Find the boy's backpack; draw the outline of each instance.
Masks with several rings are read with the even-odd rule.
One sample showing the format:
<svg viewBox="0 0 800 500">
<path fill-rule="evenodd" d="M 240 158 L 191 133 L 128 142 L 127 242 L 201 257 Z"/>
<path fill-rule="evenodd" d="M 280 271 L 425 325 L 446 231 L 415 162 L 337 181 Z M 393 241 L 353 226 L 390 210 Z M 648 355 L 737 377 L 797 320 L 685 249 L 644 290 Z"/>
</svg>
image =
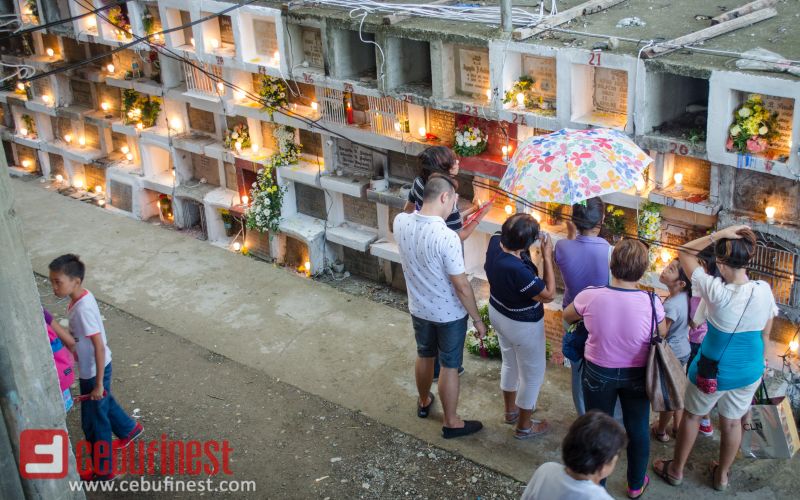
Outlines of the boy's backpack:
<svg viewBox="0 0 800 500">
<path fill-rule="evenodd" d="M 47 324 L 47 331 L 59 380 L 60 390 L 63 391 L 69 388 L 74 381 L 75 374 L 73 367 L 74 358 L 71 352 L 65 348 L 63 344 L 51 326 Z"/>
</svg>

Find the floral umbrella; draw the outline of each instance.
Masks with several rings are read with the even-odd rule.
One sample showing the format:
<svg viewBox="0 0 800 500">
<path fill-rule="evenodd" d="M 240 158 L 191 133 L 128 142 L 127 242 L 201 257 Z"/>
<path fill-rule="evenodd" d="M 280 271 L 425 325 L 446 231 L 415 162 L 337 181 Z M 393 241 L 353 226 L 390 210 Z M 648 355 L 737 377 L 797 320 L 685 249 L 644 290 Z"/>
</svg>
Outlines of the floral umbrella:
<svg viewBox="0 0 800 500">
<path fill-rule="evenodd" d="M 592 197 L 624 190 L 633 186 L 644 170 L 653 161 L 630 138 L 620 131 L 605 129 L 579 130 L 564 129 L 547 135 L 532 137 L 520 145 L 510 162 L 500 184 L 501 188 L 531 202 L 551 202 L 570 205 Z"/>
</svg>

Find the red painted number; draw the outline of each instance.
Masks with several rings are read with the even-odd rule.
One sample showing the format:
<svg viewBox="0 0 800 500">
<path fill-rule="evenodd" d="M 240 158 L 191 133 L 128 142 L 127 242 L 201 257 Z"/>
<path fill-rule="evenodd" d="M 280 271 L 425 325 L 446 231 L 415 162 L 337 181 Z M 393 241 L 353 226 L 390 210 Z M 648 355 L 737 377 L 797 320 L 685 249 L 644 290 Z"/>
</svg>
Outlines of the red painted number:
<svg viewBox="0 0 800 500">
<path fill-rule="evenodd" d="M 347 92 L 352 93 L 354 92 L 354 88 L 352 84 L 348 83 L 345 83 L 344 86 L 344 91 Z"/>
<path fill-rule="evenodd" d="M 401 102 L 412 103 L 413 103 L 413 96 L 411 95 L 406 94 L 398 97 L 400 97 L 399 101 L 400 100 Z"/>
<path fill-rule="evenodd" d="M 465 114 L 468 114 L 474 116 L 478 116 L 478 110 L 477 106 L 473 106 L 467 105 L 465 107 Z"/>
<path fill-rule="evenodd" d="M 513 124 L 522 125 L 526 125 L 526 119 L 524 115 L 522 115 L 514 113 L 512 116 L 512 122 Z"/>
<path fill-rule="evenodd" d="M 223 65 L 224 63 L 224 59 L 222 57 L 218 56 L 216 56 L 217 65 Z"/>
<path fill-rule="evenodd" d="M 267 72 L 267 70 L 265 66 L 260 66 L 259 64 L 258 69 L 259 74 L 265 75 Z"/>
<path fill-rule="evenodd" d="M 669 144 L 669 153 L 676 154 L 685 155 L 689 155 L 689 147 L 684 144 L 679 144 L 674 142 Z"/>
<path fill-rule="evenodd" d="M 309 84 L 313 84 L 314 82 L 314 80 L 313 75 L 306 73 L 304 73 L 302 74 L 304 83 Z"/>
<path fill-rule="evenodd" d="M 588 64 L 594 66 L 600 66 L 601 64 L 601 52 L 597 51 L 599 52 L 594 52 L 592 53 Z"/>
</svg>

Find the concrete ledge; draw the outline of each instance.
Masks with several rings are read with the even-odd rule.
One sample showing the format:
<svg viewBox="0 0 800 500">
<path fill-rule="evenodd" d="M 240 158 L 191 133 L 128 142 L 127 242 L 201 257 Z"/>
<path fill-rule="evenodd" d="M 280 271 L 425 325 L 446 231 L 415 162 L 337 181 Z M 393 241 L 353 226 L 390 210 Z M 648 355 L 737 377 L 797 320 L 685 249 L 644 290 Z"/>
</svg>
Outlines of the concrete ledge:
<svg viewBox="0 0 800 500">
<path fill-rule="evenodd" d="M 134 125 L 126 125 L 121 121 L 118 122 L 112 123 L 112 130 L 115 132 L 130 136 L 138 137 L 138 133 Z"/>
<path fill-rule="evenodd" d="M 316 187 L 320 187 L 320 179 L 319 168 L 315 165 L 304 162 L 293 165 L 278 167 L 278 171 L 281 177 L 281 178 L 295 182 Z"/>
<path fill-rule="evenodd" d="M 396 242 L 383 239 L 370 245 L 370 253 L 374 256 L 397 263 L 402 263 L 399 253 L 399 249 Z"/>
<path fill-rule="evenodd" d="M 38 139 L 32 139 L 18 135 L 12 136 L 12 141 L 15 143 L 35 149 L 40 149 L 45 142 L 41 139 L 37 138 Z"/>
<path fill-rule="evenodd" d="M 220 187 L 211 191 L 205 196 L 204 201 L 208 205 L 220 208 L 228 209 L 239 204 L 239 193 L 229 189 Z"/>
<path fill-rule="evenodd" d="M 25 106 L 28 110 L 45 114 L 55 117 L 57 114 L 54 107 L 46 105 L 42 103 L 35 101 L 27 101 Z"/>
<path fill-rule="evenodd" d="M 337 227 L 328 229 L 326 235 L 328 241 L 362 252 L 366 252 L 370 248 L 370 244 L 378 239 L 377 229 L 368 228 L 358 225 L 345 222 Z"/>
<path fill-rule="evenodd" d="M 194 134 L 190 135 L 178 136 L 173 139 L 173 145 L 175 148 L 198 154 L 204 154 L 205 147 L 216 142 L 216 140 L 210 137 L 200 134 Z"/>
<path fill-rule="evenodd" d="M 323 189 L 347 195 L 358 198 L 364 198 L 367 186 L 369 185 L 369 179 L 357 177 L 325 175 L 320 177 L 320 183 Z"/>
<path fill-rule="evenodd" d="M 679 198 L 671 196 L 669 192 L 661 192 L 653 190 L 649 193 L 648 198 L 650 201 L 671 207 L 710 216 L 716 215 L 721 208 L 719 204 L 712 203 L 708 200 L 699 202 L 692 202 Z"/>
<path fill-rule="evenodd" d="M 281 232 L 301 240 L 310 247 L 320 240 L 325 232 L 325 221 L 303 214 L 298 213 L 281 220 L 279 228 Z"/>
<path fill-rule="evenodd" d="M 143 177 L 141 180 L 141 184 L 142 188 L 149 189 L 164 194 L 172 195 L 174 190 L 176 189 L 174 177 L 169 173 L 150 177 Z"/>
<path fill-rule="evenodd" d="M 174 193 L 176 197 L 187 198 L 196 201 L 200 203 L 204 203 L 205 197 L 213 190 L 219 188 L 218 186 L 197 183 L 197 185 L 192 184 L 191 186 L 180 184 L 174 188 Z"/>
</svg>

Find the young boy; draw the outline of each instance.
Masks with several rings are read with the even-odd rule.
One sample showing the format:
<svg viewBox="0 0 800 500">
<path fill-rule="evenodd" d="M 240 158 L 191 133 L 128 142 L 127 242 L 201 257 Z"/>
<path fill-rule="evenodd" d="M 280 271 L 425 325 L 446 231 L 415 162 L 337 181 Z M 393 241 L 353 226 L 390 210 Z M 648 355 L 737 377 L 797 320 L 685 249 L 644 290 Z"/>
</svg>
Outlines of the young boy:
<svg viewBox="0 0 800 500">
<path fill-rule="evenodd" d="M 132 419 L 119 405 L 111 394 L 111 352 L 107 345 L 106 335 L 98 306 L 94 296 L 82 286 L 85 273 L 85 265 L 76 255 L 67 254 L 54 259 L 49 266 L 49 276 L 54 293 L 59 298 L 70 297 L 71 301 L 67 309 L 70 331 L 77 341 L 76 351 L 79 371 L 80 395 L 89 395 L 89 399 L 82 403 L 81 414 L 81 424 L 87 441 L 92 444 L 94 472 L 91 476 L 81 478 L 101 481 L 113 479 L 112 462 L 112 432 L 121 439 L 114 443 L 113 449 L 125 448 L 143 433 L 143 427 Z"/>
<path fill-rule="evenodd" d="M 562 443 L 562 458 L 565 465 L 553 462 L 542 464 L 536 471 L 523 493 L 522 500 L 552 500 L 557 499 L 580 500 L 614 500 L 600 483 L 612 473 L 616 465 L 620 451 L 627 444 L 625 429 L 613 418 L 597 410 L 592 410 L 575 420 Z"/>
</svg>

